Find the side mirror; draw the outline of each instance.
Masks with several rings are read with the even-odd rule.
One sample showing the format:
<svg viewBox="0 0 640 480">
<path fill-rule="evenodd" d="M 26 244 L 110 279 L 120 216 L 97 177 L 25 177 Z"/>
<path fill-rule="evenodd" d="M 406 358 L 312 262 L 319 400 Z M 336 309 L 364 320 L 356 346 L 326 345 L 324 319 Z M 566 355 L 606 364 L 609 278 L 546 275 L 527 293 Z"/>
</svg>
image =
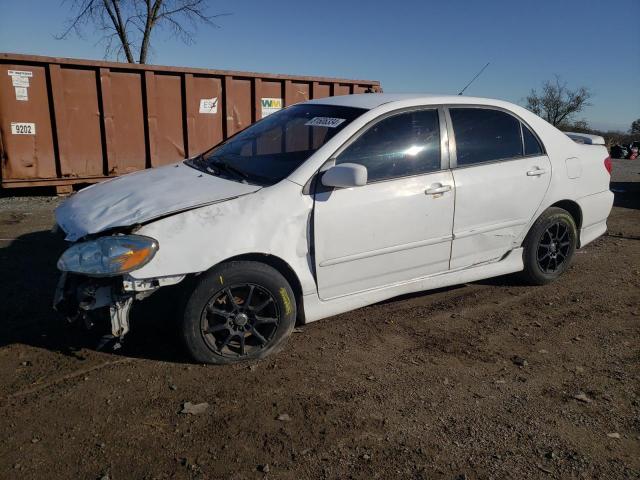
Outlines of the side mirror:
<svg viewBox="0 0 640 480">
<path fill-rule="evenodd" d="M 322 174 L 321 182 L 324 186 L 331 187 L 346 188 L 366 185 L 368 176 L 366 167 L 360 164 L 348 163 L 336 165 L 330 168 Z"/>
</svg>

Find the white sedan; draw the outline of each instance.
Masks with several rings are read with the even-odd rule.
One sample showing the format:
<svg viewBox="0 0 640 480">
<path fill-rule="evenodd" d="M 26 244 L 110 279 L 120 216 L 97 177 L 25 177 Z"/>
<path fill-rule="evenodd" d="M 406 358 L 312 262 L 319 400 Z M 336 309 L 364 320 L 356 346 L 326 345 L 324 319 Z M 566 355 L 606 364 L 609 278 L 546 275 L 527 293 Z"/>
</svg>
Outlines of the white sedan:
<svg viewBox="0 0 640 480">
<path fill-rule="evenodd" d="M 181 336 L 190 355 L 198 362 L 225 364 L 262 357 L 279 349 L 298 322 L 310 322 L 404 294 L 519 272 L 528 283 L 540 285 L 557 279 L 567 268 L 575 251 L 604 233 L 613 201 L 609 186 L 611 163 L 599 137 L 570 137 L 527 110 L 504 101 L 457 96 L 364 94 L 319 99 L 294 105 L 269 116 L 199 156 L 175 164 L 130 174 L 84 189 L 67 200 L 56 211 L 57 223 L 72 244 L 59 259 L 58 267 L 63 273 L 56 296 L 56 307 L 72 320 L 88 319 L 98 310 L 109 311 L 112 342 L 119 342 L 129 329 L 129 311 L 133 302 L 172 285 L 183 291 L 185 300 L 181 308 Z"/>
</svg>

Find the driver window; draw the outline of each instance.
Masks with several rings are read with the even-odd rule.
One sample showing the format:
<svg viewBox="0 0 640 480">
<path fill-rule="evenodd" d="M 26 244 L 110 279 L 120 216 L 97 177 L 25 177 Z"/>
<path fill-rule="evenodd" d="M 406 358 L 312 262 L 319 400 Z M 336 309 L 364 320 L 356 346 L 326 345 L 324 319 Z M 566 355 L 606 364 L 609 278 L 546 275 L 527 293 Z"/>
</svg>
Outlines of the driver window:
<svg viewBox="0 0 640 480">
<path fill-rule="evenodd" d="M 417 110 L 391 116 L 380 121 L 370 128 L 343 151 L 336 159 L 336 164 L 345 163 L 358 163 L 368 168 L 368 183 L 389 179 L 416 175 L 441 170 L 441 164 L 439 123 L 437 110 Z"/>
</svg>

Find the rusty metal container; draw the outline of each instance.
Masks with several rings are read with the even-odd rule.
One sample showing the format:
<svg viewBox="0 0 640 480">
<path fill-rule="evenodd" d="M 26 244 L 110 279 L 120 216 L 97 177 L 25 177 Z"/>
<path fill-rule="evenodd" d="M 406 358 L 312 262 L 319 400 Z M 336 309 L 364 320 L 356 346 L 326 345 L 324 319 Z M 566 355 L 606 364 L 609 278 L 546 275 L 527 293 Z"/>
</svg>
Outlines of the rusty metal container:
<svg viewBox="0 0 640 480">
<path fill-rule="evenodd" d="M 130 64 L 0 53 L 0 143 L 1 183 L 4 188 L 27 186 L 56 186 L 59 191 L 69 191 L 72 184 L 97 182 L 109 177 L 176 161 L 196 154 L 216 144 L 275 110 L 307 99 L 380 90 L 378 81 L 354 80 Z"/>
</svg>

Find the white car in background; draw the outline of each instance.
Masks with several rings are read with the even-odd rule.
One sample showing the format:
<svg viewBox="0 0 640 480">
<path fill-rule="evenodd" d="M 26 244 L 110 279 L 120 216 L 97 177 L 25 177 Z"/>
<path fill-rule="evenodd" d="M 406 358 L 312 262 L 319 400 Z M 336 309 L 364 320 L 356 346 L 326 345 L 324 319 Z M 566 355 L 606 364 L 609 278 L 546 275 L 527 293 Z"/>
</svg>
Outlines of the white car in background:
<svg viewBox="0 0 640 480">
<path fill-rule="evenodd" d="M 504 101 L 457 96 L 366 94 L 319 99 L 297 104 L 269 116 L 203 154 L 176 164 L 130 174 L 87 188 L 69 198 L 56 211 L 57 223 L 72 243 L 57 263 L 63 274 L 56 297 L 56 307 L 72 319 L 82 319 L 101 309 L 109 310 L 113 338 L 118 341 L 129 329 L 128 313 L 133 301 L 174 284 L 183 288 L 186 298 L 182 311 L 181 334 L 188 351 L 195 361 L 220 364 L 259 358 L 280 348 L 296 322 L 311 322 L 406 293 L 427 290 L 521 271 L 528 283 L 543 284 L 557 279 L 567 268 L 576 248 L 582 247 L 604 233 L 614 197 L 609 189 L 611 163 L 604 146 L 593 143 L 579 144 L 531 112 Z"/>
</svg>

